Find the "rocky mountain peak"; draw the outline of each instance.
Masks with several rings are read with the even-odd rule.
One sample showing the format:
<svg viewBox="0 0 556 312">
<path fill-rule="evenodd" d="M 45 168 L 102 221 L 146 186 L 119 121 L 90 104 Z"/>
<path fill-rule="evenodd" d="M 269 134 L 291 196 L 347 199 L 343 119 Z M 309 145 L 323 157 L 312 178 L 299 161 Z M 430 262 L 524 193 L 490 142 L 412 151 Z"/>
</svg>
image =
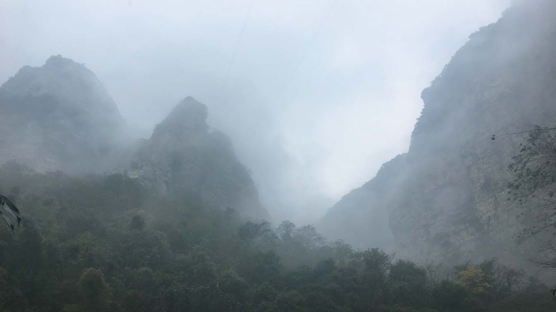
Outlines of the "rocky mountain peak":
<svg viewBox="0 0 556 312">
<path fill-rule="evenodd" d="M 153 137 L 169 134 L 176 136 L 181 136 L 193 132 L 206 133 L 209 128 L 206 122 L 208 115 L 207 107 L 203 104 L 191 97 L 187 97 L 177 104 L 170 113 L 161 123 L 157 125 L 153 133 Z"/>
<path fill-rule="evenodd" d="M 79 64 L 68 58 L 66 58 L 60 55 L 54 55 L 49 57 L 45 63 L 45 67 L 54 68 L 59 67 L 57 68 L 65 67 L 82 66 L 80 67 L 85 68 L 83 65 Z"/>
<path fill-rule="evenodd" d="M 94 73 L 82 65 L 61 56 L 51 56 L 42 67 L 25 66 L 0 87 L 0 142 L 3 148 L 0 154 L 0 163 L 11 160 L 15 160 L 40 171 L 61 170 L 70 173 L 79 173 L 103 171 L 108 169 L 107 159 L 115 150 L 117 141 L 121 138 L 125 125 L 116 105 L 107 91 Z"/>
<path fill-rule="evenodd" d="M 230 141 L 223 133 L 210 129 L 206 121 L 208 116 L 208 110 L 206 106 L 191 97 L 187 97 L 176 105 L 166 118 L 156 126 L 150 139 L 146 140 L 133 158 L 129 172 L 130 176 L 139 180 L 150 188 L 155 189 L 168 196 L 192 196 L 199 199 L 208 206 L 218 209 L 224 209 L 231 208 L 238 211 L 244 216 L 256 219 L 268 218 L 268 214 L 260 202 L 256 188 L 247 170 L 237 159 Z"/>
<path fill-rule="evenodd" d="M 123 120 L 115 103 L 95 74 L 83 65 L 58 55 L 50 57 L 43 66 L 39 67 L 24 66 L 17 74 L 2 85 L 0 92 L 12 97 L 47 97 L 56 99 L 58 108 L 62 107 L 73 112 L 80 110 L 85 113 L 96 114 L 95 118 L 115 124 L 122 123 Z M 42 106 L 49 106 L 48 101 L 42 101 Z M 23 101 L 22 106 L 29 105 L 30 101 Z"/>
</svg>

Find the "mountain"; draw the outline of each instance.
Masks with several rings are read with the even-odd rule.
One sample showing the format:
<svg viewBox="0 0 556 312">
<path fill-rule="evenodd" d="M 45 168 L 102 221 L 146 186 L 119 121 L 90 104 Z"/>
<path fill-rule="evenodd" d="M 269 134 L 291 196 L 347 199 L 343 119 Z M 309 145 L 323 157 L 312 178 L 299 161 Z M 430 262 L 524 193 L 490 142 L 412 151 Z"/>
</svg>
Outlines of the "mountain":
<svg viewBox="0 0 556 312">
<path fill-rule="evenodd" d="M 100 172 L 108 170 L 125 125 L 116 105 L 95 74 L 82 65 L 61 56 L 51 56 L 42 67 L 24 67 L 0 87 L 0 163 L 12 160 L 16 160 L 39 171 L 53 171 L 60 170 L 70 173 Z"/>
<path fill-rule="evenodd" d="M 39 172 L 61 171 L 70 175 L 115 173 L 124 171 L 147 187 L 166 196 L 195 198 L 201 200 L 204 205 L 225 210 L 231 208 L 250 218 L 257 219 L 269 218 L 259 200 L 257 190 L 248 172 L 236 158 L 230 141 L 224 134 L 210 129 L 206 122 L 207 114 L 206 106 L 189 97 L 178 104 L 165 120 L 156 126 L 150 139 L 137 142 L 128 136 L 128 129 L 113 100 L 94 73 L 81 64 L 60 56 L 51 56 L 42 67 L 24 67 L 0 87 L 0 164 L 13 161 Z"/>
<path fill-rule="evenodd" d="M 389 214 L 388 210 L 383 207 L 385 203 L 389 202 L 392 192 L 404 175 L 406 155 L 399 155 L 382 166 L 374 178 L 346 195 L 330 209 L 320 225 L 323 231 L 330 237 L 343 239 L 358 248 L 379 247 L 387 251 L 392 251 L 396 243 L 388 222 Z"/>
<path fill-rule="evenodd" d="M 176 196 L 186 195 L 196 197 L 209 206 L 221 209 L 231 208 L 239 212 L 243 215 L 255 219 L 267 219 L 268 215 L 259 200 L 256 188 L 247 170 L 236 158 L 231 142 L 223 133 L 210 129 L 206 122 L 208 115 L 207 107 L 191 97 L 187 97 L 176 106 L 166 118 L 156 126 L 150 139 L 144 141 L 132 159 L 129 175 L 140 180 L 144 184 L 159 191 L 164 194 L 172 194 Z"/>
<path fill-rule="evenodd" d="M 509 199 L 508 184 L 513 180 L 509 166 L 536 125 L 547 127 L 556 125 L 556 2 L 536 0 L 521 3 L 507 10 L 499 21 L 474 33 L 427 89 L 422 92 L 424 107 L 413 132 L 409 150 L 382 167 L 374 179 L 343 197 L 329 212 L 322 222 L 322 228 L 332 236 L 338 237 L 361 246 L 389 247 L 401 255 L 424 261 L 460 263 L 467 261 L 496 257 L 509 263 L 527 266 L 542 247 L 540 240 L 532 239 L 522 242 L 517 239 L 530 221 L 549 213 L 553 207 L 526 200 L 527 204 L 535 207 L 524 214 L 524 205 Z M 544 237 L 554 237 L 554 228 L 546 228 Z"/>
</svg>

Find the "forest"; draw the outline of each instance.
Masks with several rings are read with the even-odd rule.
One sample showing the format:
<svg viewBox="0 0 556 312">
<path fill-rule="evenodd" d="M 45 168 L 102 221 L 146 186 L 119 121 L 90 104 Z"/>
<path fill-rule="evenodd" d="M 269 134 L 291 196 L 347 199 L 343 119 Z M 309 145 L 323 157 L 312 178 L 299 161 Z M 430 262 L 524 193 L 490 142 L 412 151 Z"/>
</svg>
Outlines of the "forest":
<svg viewBox="0 0 556 312">
<path fill-rule="evenodd" d="M 423 311 L 552 311 L 556 306 L 549 289 L 543 284 L 520 272 L 501 265 L 495 259 L 448 268 L 433 263 L 422 266 L 376 249 L 356 250 L 341 241 L 327 242 L 311 225 L 299 226 L 285 220 L 276 229 L 266 222 L 244 221 L 233 209 L 221 210 L 208 207 L 193 196 L 160 196 L 123 174 L 74 178 L 58 173 L 41 174 L 13 162 L 3 165 L 0 171 L 0 190 L 15 200 L 23 213 L 23 224 L 13 232 L 3 226 L 0 235 L 0 311 L 307 311 Z"/>
</svg>

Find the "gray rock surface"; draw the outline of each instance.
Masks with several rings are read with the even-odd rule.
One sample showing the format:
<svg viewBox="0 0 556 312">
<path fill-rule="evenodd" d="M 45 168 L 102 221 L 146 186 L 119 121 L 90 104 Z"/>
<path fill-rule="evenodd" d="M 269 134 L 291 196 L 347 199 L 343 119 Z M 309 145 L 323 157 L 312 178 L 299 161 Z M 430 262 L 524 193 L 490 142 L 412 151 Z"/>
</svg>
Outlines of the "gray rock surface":
<svg viewBox="0 0 556 312">
<path fill-rule="evenodd" d="M 383 167 L 374 179 L 347 195 L 331 209 L 322 222 L 322 228 L 332 236 L 339 237 L 363 247 L 381 247 L 395 251 L 399 254 L 424 261 L 460 263 L 469 260 L 477 261 L 494 257 L 506 262 L 526 266 L 542 247 L 534 239 L 524 243 L 516 240 L 528 217 L 519 217 L 523 207 L 508 199 L 508 183 L 511 177 L 507 168 L 528 134 L 513 134 L 531 129 L 536 125 L 551 126 L 556 125 L 556 2 L 543 0 L 527 1 L 509 9 L 499 21 L 476 32 L 456 54 L 442 72 L 422 94 L 424 108 L 413 132 L 408 153 L 395 159 Z M 530 217 L 555 208 L 536 204 Z"/>
</svg>

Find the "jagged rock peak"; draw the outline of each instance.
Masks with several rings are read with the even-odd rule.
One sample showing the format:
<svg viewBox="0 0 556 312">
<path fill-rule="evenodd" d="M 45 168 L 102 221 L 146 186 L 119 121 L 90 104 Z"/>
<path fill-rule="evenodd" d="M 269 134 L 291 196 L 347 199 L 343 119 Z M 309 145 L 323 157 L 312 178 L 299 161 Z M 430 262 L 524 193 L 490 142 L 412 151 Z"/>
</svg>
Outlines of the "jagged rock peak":
<svg viewBox="0 0 556 312">
<path fill-rule="evenodd" d="M 206 106 L 189 96 L 179 102 L 165 119 L 161 123 L 157 125 L 153 133 L 153 137 L 168 132 L 178 135 L 194 131 L 195 132 L 205 132 L 208 130 L 208 126 L 206 122 L 208 115 L 208 110 Z"/>
<path fill-rule="evenodd" d="M 47 96 L 57 98 L 61 106 L 82 109 L 96 113 L 105 113 L 116 123 L 121 123 L 123 119 L 115 103 L 96 75 L 82 64 L 75 62 L 70 59 L 58 55 L 49 57 L 43 66 L 39 67 L 24 66 L 12 77 L 1 86 L 1 91 L 6 95 L 20 97 L 34 97 Z"/>
<path fill-rule="evenodd" d="M 77 66 L 86 69 L 84 65 L 78 63 L 68 58 L 66 58 L 60 55 L 53 55 L 48 58 L 44 66 L 48 68 L 62 68 L 66 67 Z"/>
<path fill-rule="evenodd" d="M 221 132 L 210 129 L 206 121 L 208 116 L 207 107 L 191 97 L 187 97 L 176 105 L 166 118 L 154 129 L 152 137 L 144 142 L 133 158 L 128 173 L 130 177 L 139 179 L 141 183 L 152 189 L 158 190 L 165 196 L 189 196 L 201 200 L 206 206 L 221 209 L 231 208 L 239 212 L 242 216 L 258 220 L 263 219 L 268 219 L 268 214 L 260 202 L 256 188 L 246 168 L 239 162 L 234 153 L 230 140 Z"/>
</svg>

